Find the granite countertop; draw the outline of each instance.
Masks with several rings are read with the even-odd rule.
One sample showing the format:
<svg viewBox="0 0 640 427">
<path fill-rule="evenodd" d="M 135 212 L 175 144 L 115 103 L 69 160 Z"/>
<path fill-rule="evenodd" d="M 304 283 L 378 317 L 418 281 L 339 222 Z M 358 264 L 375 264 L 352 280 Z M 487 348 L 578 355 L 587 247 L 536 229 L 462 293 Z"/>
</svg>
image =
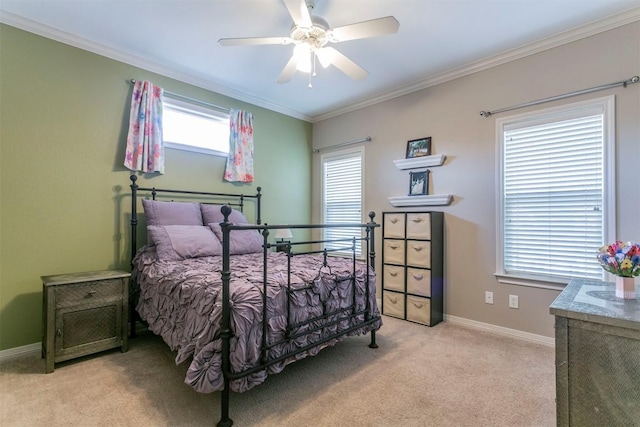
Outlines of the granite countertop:
<svg viewBox="0 0 640 427">
<path fill-rule="evenodd" d="M 566 287 L 550 306 L 550 313 L 556 316 L 571 318 L 585 321 L 629 328 L 640 330 L 640 299 L 622 299 L 615 296 L 615 284 L 611 282 L 604 282 L 596 280 L 572 279 Z"/>
</svg>

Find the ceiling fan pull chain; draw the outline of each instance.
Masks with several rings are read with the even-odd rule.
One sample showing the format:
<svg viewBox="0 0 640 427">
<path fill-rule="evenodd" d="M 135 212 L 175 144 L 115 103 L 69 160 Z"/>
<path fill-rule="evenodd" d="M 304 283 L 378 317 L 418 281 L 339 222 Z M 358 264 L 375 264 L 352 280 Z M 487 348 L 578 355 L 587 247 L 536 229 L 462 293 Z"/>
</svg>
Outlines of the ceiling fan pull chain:
<svg viewBox="0 0 640 427">
<path fill-rule="evenodd" d="M 311 52 L 312 58 L 312 63 L 313 77 L 316 77 L 317 73 L 316 75 L 316 55 L 314 51 L 312 54 Z"/>
</svg>

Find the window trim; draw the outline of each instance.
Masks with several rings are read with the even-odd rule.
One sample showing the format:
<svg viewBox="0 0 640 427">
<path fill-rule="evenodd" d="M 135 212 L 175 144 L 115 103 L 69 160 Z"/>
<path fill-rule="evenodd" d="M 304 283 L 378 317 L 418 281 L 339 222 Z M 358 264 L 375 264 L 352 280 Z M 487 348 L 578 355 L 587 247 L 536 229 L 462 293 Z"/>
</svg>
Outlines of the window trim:
<svg viewBox="0 0 640 427">
<path fill-rule="evenodd" d="M 361 186 L 360 209 L 361 215 L 359 223 L 363 223 L 368 222 L 362 218 L 366 215 L 365 208 L 365 148 L 363 144 L 362 146 L 327 152 L 321 154 L 320 159 L 320 198 L 321 223 L 326 224 L 324 199 L 325 201 L 325 178 L 324 167 L 327 158 L 335 160 L 352 157 L 356 154 L 360 155 L 361 167 L 360 175 L 361 177 Z M 367 256 L 365 247 L 361 246 L 359 255 L 356 251 L 356 258 L 361 261 Z M 328 256 L 336 256 L 343 257 L 352 255 L 338 252 L 330 252 Z M 324 228 L 321 232 L 321 237 L 324 241 L 325 235 Z M 364 229 L 362 229 L 361 237 L 364 237 Z M 324 248 L 324 244 L 321 246 Z"/>
<path fill-rule="evenodd" d="M 219 121 L 229 123 L 230 117 L 229 113 L 217 110 L 211 107 L 208 107 L 195 102 L 189 102 L 179 98 L 170 96 L 165 94 L 163 98 L 163 109 L 165 108 L 165 104 L 169 104 L 178 110 L 183 110 L 192 115 Z M 164 147 L 166 148 L 203 154 L 227 158 L 228 152 L 200 147 L 174 142 L 164 141 Z"/>
<path fill-rule="evenodd" d="M 497 167 L 496 192 L 496 267 L 494 275 L 500 283 L 548 289 L 561 290 L 568 284 L 569 279 L 547 276 L 520 275 L 508 274 L 504 272 L 504 235 L 503 231 L 504 215 L 504 189 L 503 139 L 506 128 L 527 123 L 527 126 L 533 126 L 537 123 L 545 122 L 555 117 L 560 121 L 572 115 L 578 116 L 586 111 L 599 109 L 603 115 L 603 231 L 604 243 L 615 240 L 616 230 L 616 205 L 615 138 L 615 95 L 602 97 L 505 117 L 496 120 L 496 161 Z M 596 261 L 594 252 L 594 263 Z"/>
</svg>

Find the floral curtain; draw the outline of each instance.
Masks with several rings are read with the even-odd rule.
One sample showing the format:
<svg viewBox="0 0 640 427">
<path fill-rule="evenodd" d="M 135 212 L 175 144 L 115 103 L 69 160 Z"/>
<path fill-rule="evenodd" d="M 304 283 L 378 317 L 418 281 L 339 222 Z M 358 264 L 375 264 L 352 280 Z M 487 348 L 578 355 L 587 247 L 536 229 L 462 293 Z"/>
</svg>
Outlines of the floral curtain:
<svg viewBox="0 0 640 427">
<path fill-rule="evenodd" d="M 241 182 L 248 183 L 253 182 L 254 178 L 253 163 L 254 148 L 253 139 L 253 115 L 249 112 L 238 110 L 230 110 L 230 149 L 226 164 L 226 169 L 224 175 L 224 180 L 232 182 Z"/>
<path fill-rule="evenodd" d="M 154 85 L 149 81 L 135 81 L 131 102 L 129 127 L 124 165 L 129 169 L 135 171 L 164 173 L 164 152 L 162 128 L 162 103 L 163 89 Z"/>
</svg>

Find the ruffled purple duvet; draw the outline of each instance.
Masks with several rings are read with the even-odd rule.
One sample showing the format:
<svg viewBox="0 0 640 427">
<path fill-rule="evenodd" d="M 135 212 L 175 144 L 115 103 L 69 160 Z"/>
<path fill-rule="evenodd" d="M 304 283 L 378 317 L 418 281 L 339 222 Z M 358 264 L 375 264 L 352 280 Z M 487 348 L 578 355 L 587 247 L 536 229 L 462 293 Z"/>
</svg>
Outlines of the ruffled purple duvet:
<svg viewBox="0 0 640 427">
<path fill-rule="evenodd" d="M 199 392 L 206 393 L 224 389 L 221 365 L 221 346 L 222 291 L 220 275 L 222 260 L 220 256 L 189 259 L 182 261 L 157 261 L 153 247 L 143 247 L 134 258 L 134 270 L 140 290 L 137 312 L 149 325 L 149 329 L 163 338 L 173 351 L 177 351 L 176 364 L 192 359 L 184 381 Z M 263 253 L 231 256 L 231 270 L 230 301 L 232 338 L 230 359 L 233 372 L 240 372 L 258 364 L 261 357 L 262 329 L 262 299 Z M 291 298 L 291 324 L 321 315 L 351 305 L 353 300 L 352 282 L 348 280 L 353 266 L 352 260 L 329 257 L 327 267 L 322 268 L 322 258 L 318 256 L 298 256 L 291 259 L 291 281 L 293 289 L 303 289 Z M 277 343 L 283 340 L 286 326 L 287 298 L 286 292 L 287 274 L 287 256 L 280 251 L 268 254 L 268 344 Z M 337 343 L 338 338 L 319 345 L 258 372 L 230 382 L 231 391 L 243 392 L 263 382 L 268 374 L 280 372 L 287 364 L 310 355 L 316 355 L 320 349 Z M 343 320 L 331 326 L 277 345 L 269 351 L 268 358 L 273 359 L 291 350 L 312 343 L 357 324 L 356 320 Z M 369 300 L 365 303 L 366 264 L 358 263 L 356 270 L 356 303 L 359 311 L 368 305 L 372 316 L 379 317 L 375 294 L 375 277 L 372 270 L 369 277 Z M 381 320 L 348 333 L 348 335 L 364 334 L 381 326 Z M 292 330 L 292 334 L 313 328 L 317 323 Z M 364 314 L 356 318 L 362 322 Z"/>
</svg>

